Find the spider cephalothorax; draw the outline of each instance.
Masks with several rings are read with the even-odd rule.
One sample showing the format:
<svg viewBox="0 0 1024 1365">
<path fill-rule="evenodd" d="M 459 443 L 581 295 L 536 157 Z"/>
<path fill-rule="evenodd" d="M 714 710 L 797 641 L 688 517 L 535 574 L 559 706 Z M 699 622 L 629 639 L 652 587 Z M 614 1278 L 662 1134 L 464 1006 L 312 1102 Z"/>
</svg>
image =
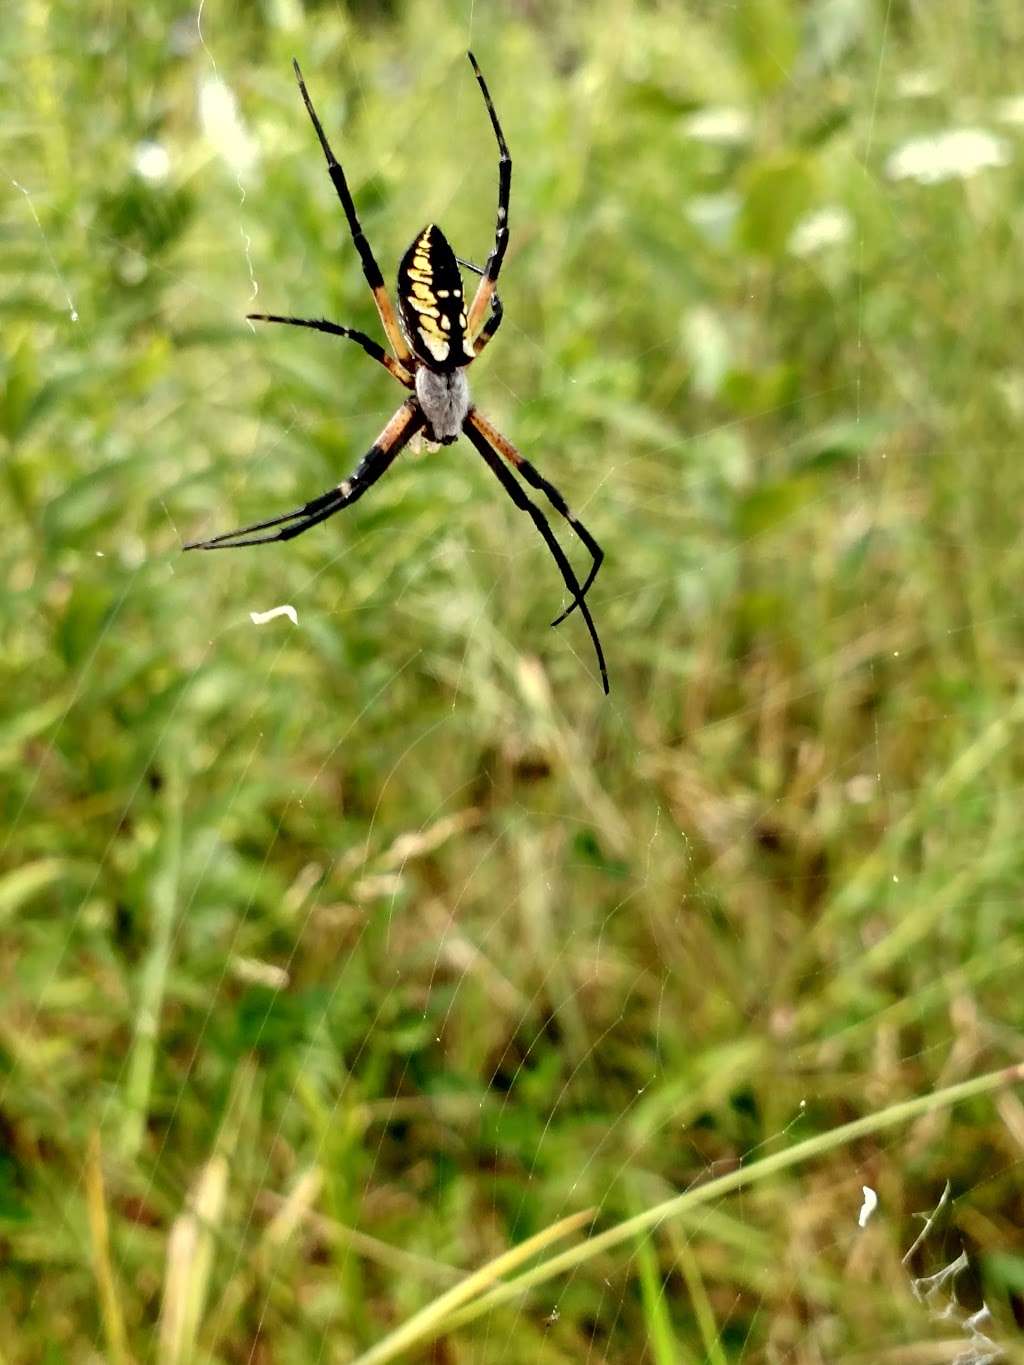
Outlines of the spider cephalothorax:
<svg viewBox="0 0 1024 1365">
<path fill-rule="evenodd" d="M 508 243 L 511 160 L 495 108 L 474 56 L 469 54 L 499 148 L 498 208 L 494 243 L 469 306 L 465 302 L 459 261 L 439 226 L 428 224 L 413 241 L 399 267 L 397 290 L 400 326 L 378 265 L 364 234 L 341 165 L 334 156 L 296 62 L 294 68 L 302 97 L 322 148 L 392 354 L 362 332 L 325 320 L 251 313 L 251 319 L 309 328 L 355 341 L 410 392 L 349 478 L 291 512 L 184 546 L 185 550 L 228 548 L 292 539 L 356 501 L 377 481 L 412 438 L 420 433 L 438 444 L 449 445 L 463 433 L 485 461 L 516 506 L 530 515 L 559 569 L 572 599 L 553 626 L 579 607 L 592 640 L 605 692 L 609 687 L 602 647 L 585 598 L 603 560 L 603 551 L 585 527 L 571 513 L 562 496 L 471 403 L 465 370 L 487 346 L 502 322 L 502 308 L 495 289 Z M 529 486 L 539 489 L 558 513 L 571 525 L 593 558 L 582 586 L 540 508 L 531 500 L 512 472 L 513 468 Z"/>
<path fill-rule="evenodd" d="M 424 366 L 417 367 L 415 374 L 415 389 L 425 421 L 427 439 L 442 445 L 452 444 L 458 439 L 470 410 L 469 388 L 464 368 L 440 371 Z"/>
</svg>

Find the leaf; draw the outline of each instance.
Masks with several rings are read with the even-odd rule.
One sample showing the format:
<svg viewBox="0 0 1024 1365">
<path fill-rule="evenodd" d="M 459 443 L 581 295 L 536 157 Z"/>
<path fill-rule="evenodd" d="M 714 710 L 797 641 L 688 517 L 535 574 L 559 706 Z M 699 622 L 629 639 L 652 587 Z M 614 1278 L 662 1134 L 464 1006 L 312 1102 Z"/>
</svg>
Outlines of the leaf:
<svg viewBox="0 0 1024 1365">
<path fill-rule="evenodd" d="M 800 441 L 794 453 L 794 465 L 802 471 L 816 472 L 851 463 L 866 454 L 887 431 L 891 430 L 891 423 L 881 418 L 851 418 L 832 421 L 811 432 Z"/>
<path fill-rule="evenodd" d="M 15 915 L 22 906 L 41 891 L 59 880 L 65 869 L 65 861 L 59 858 L 43 858 L 16 869 L 0 877 L 0 922 Z"/>
<path fill-rule="evenodd" d="M 789 80 L 798 51 L 799 35 L 795 7 L 787 0 L 743 0 L 736 9 L 735 24 L 736 48 L 753 83 L 760 91 L 770 91 Z"/>
<path fill-rule="evenodd" d="M 13 446 L 24 434 L 39 387 L 38 370 L 34 348 L 25 340 L 0 367 L 0 435 L 6 436 Z"/>
<path fill-rule="evenodd" d="M 795 152 L 782 152 L 755 163 L 748 174 L 738 224 L 740 243 L 753 254 L 777 258 L 783 254 L 790 235 L 798 220 L 807 212 L 813 201 L 816 185 L 813 161 Z"/>
<path fill-rule="evenodd" d="M 770 530 L 786 521 L 815 496 L 819 485 L 812 476 L 790 478 L 763 485 L 749 493 L 737 506 L 736 523 L 738 533 L 744 537 L 753 536 Z"/>
<path fill-rule="evenodd" d="M 1003 1290 L 1017 1294 L 1024 1293 L 1024 1258 L 1007 1253 L 995 1252 L 984 1257 L 986 1276 L 999 1285 Z"/>
<path fill-rule="evenodd" d="M 47 698 L 34 706 L 17 710 L 0 722 L 0 755 L 9 760 L 13 752 L 58 721 L 63 716 L 69 705 L 69 693 L 62 692 L 54 696 Z"/>
<path fill-rule="evenodd" d="M 655 1251 L 650 1236 L 645 1234 L 637 1237 L 636 1256 L 647 1339 L 655 1365 L 680 1365 L 693 1360 L 692 1352 L 684 1352 L 675 1335 L 668 1307 L 668 1298 Z"/>
</svg>

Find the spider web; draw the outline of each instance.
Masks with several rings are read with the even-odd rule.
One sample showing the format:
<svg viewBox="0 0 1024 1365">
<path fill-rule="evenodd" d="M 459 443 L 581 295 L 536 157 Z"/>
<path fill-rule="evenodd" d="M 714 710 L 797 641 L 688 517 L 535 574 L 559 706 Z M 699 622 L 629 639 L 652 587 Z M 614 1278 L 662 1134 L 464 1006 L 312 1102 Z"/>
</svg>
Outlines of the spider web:
<svg viewBox="0 0 1024 1365">
<path fill-rule="evenodd" d="M 671 391 L 643 410 L 553 324 L 543 329 L 511 260 L 500 354 L 473 381 L 516 421 L 514 436 L 617 549 L 590 599 L 613 645 L 613 698 L 603 705 L 574 624 L 541 643 L 545 664 L 514 649 L 542 596 L 532 535 L 465 464 L 402 461 L 365 514 L 285 560 L 177 560 L 181 524 L 237 501 L 286 508 L 319 491 L 327 456 L 351 462 L 392 399 L 356 356 L 245 336 L 273 360 L 216 351 L 140 420 L 96 426 L 116 462 L 154 438 L 164 459 L 127 482 L 128 506 L 64 550 L 48 530 L 52 602 L 101 586 L 105 605 L 61 683 L 43 666 L 54 713 L 28 733 L 11 723 L 22 771 L 4 838 L 4 901 L 28 925 L 13 949 L 28 965 L 11 1034 L 21 1040 L 0 1099 L 14 1131 L 47 1132 L 57 1117 L 73 1130 L 53 1226 L 76 1228 L 88 1196 L 87 1132 L 103 1137 L 117 1280 L 172 1275 L 173 1244 L 239 1108 L 228 1189 L 212 1216 L 218 1252 L 207 1312 L 227 1323 L 236 1292 L 247 1307 L 251 1350 L 278 1331 L 343 1361 L 462 1270 L 583 1206 L 603 1225 L 836 1118 L 843 1104 L 962 1078 L 1001 1034 L 991 1015 L 1013 959 L 997 942 L 1016 898 L 1007 848 L 983 837 L 985 773 L 1010 763 L 1016 712 L 965 711 L 943 764 L 902 763 L 898 721 L 880 702 L 934 635 L 926 616 L 884 619 L 861 578 L 824 613 L 831 638 L 789 665 L 759 642 L 780 620 L 741 580 L 756 566 L 786 581 L 787 546 L 860 554 L 873 533 L 898 546 L 924 478 L 909 471 L 934 452 L 906 435 L 933 419 L 896 376 L 897 436 L 873 437 L 868 415 L 869 247 L 854 241 L 858 369 L 799 393 L 751 380 L 741 415 L 679 431 L 665 420 Z M 832 1267 L 883 1277 L 882 1226 L 901 1254 L 911 1240 L 903 1197 L 928 1205 L 955 1159 L 939 1128 L 924 1123 L 768 1195 L 743 1194 L 508 1309 L 490 1312 L 465 1339 L 470 1359 L 525 1359 L 522 1340 L 600 1359 L 663 1360 L 706 1304 L 711 1359 L 755 1359 L 788 1349 L 782 1304 Z M 200 0 L 192 76 L 213 82 L 227 129 L 259 150 L 244 170 L 208 155 L 194 175 L 228 183 L 215 197 L 227 218 L 182 259 L 124 242 L 107 219 L 60 219 L 46 178 L 4 171 L 50 293 L 65 301 L 85 364 L 105 365 L 96 291 L 75 279 L 76 239 L 166 283 L 163 314 L 180 331 L 240 316 L 257 293 L 317 299 L 329 249 L 345 253 L 329 287 L 355 300 L 357 275 L 342 235 L 311 245 L 337 207 L 307 169 L 315 159 L 294 100 L 256 133 L 265 91 L 251 87 L 227 31 L 240 12 Z M 403 113 L 384 129 L 348 14 L 333 8 L 347 84 L 373 131 L 352 154 L 380 145 L 375 174 L 393 193 L 429 142 L 439 89 L 454 105 L 460 137 L 479 112 L 471 80 L 434 69 L 432 86 L 390 72 Z M 103 781 L 103 718 L 147 714 L 127 675 L 111 696 L 102 687 L 119 645 L 163 624 L 174 677 L 116 781 Z M 437 218 L 491 225 L 493 158 L 481 119 L 482 167 L 434 142 L 426 182 Z M 276 256 L 263 181 L 275 137 L 298 149 L 286 190 L 316 197 L 316 227 L 296 260 Z M 54 1018 L 88 1024 L 109 981 L 120 1031 L 98 1026 L 99 1065 L 73 1065 L 25 1107 Z M 842 801 L 855 851 L 829 895 L 796 814 Z M 571 466 L 543 437 L 564 400 L 594 426 L 611 405 L 617 448 Z M 1016 1160 L 1007 1141 L 958 1168 L 960 1205 L 993 1207 L 987 1186 L 1009 1190 Z M 897 993 L 898 965 L 983 895 L 988 931 L 967 947 L 956 936 Z M 890 83 L 892 15 L 882 14 L 858 160 L 866 180 Z M 71 788 L 102 793 L 88 870 L 79 839 L 46 833 L 79 808 L 59 795 L 79 743 L 86 756 Z M 658 315 L 626 358 L 655 378 L 679 365 L 679 320 Z M 731 1278 L 704 1249 L 745 1233 L 766 1252 L 762 1283 Z M 942 628 L 950 649 L 1021 614 L 985 599 Z M 948 1290 L 956 1240 L 906 1276 L 907 1297 Z M 774 281 L 751 259 L 743 290 L 755 316 L 808 261 L 790 258 Z M 852 428 L 811 453 L 789 412 L 852 417 Z M 462 36 L 498 56 L 516 32 L 470 5 Z M 210 414 L 210 448 L 174 453 L 173 435 L 195 404 Z M 543 171 L 517 161 L 512 230 L 544 188 Z M 943 1323 L 969 1360 L 993 1359 L 968 1311 Z M 857 743 L 829 715 L 830 699 L 875 708 Z M 116 886 L 148 911 L 118 946 Z M 657 643 L 686 608 L 708 644 Z M 966 843 L 964 858 L 930 862 L 947 820 Z M 735 592 L 745 600 L 729 641 L 714 605 Z M 863 1229 L 856 1223 L 862 1185 L 879 1186 L 882 1204 Z M 34 884 L 63 912 L 40 938 Z M 581 127 L 578 150 L 600 175 L 598 128 Z M 28 1318 L 46 1315 L 52 1271 L 27 1295 Z M 299 617 L 255 626 L 248 614 L 288 602 Z M 94 1314 L 78 1339 L 104 1350 L 104 1322 Z M 642 708 L 628 672 L 645 668 L 653 704 Z M 315 1270 L 332 1246 L 333 1308 Z M 547 197 L 574 227 L 573 188 Z M 301 1237 L 267 1236 L 290 1208 Z M 863 1315 L 898 1331 L 867 1289 Z M 476 765 L 448 761 L 459 740 L 481 756 Z M 1002 1106 L 1002 1132 L 1020 1136 L 1017 1109 Z M 814 543 L 816 521 L 836 523 L 835 542 Z M 896 232 L 914 208 L 886 203 Z M 539 227 L 539 265 L 559 235 Z M 791 981 L 776 995 L 768 964 Z M 580 299 L 573 329 L 594 321 Z M 459 508 L 450 524 L 424 507 Z M 202 1141 L 189 1129 L 210 1105 Z M 607 62 L 609 33 L 589 54 Z M 130 396 L 143 382 L 117 371 Z M 175 614 L 152 613 L 163 592 Z"/>
</svg>

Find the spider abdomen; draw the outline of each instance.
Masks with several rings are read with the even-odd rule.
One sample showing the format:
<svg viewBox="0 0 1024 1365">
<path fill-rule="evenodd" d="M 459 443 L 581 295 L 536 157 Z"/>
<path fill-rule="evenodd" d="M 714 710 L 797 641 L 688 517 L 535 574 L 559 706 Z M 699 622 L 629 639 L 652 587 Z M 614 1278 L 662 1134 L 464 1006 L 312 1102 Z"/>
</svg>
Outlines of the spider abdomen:
<svg viewBox="0 0 1024 1365">
<path fill-rule="evenodd" d="M 434 224 L 428 224 L 417 237 L 407 251 L 399 267 L 397 293 L 402 324 L 414 351 L 422 362 L 434 369 L 449 371 L 471 363 L 475 354 L 467 326 L 466 304 L 463 295 L 463 284 L 456 257 L 443 232 Z"/>
<path fill-rule="evenodd" d="M 416 394 L 427 424 L 427 437 L 443 445 L 452 444 L 460 434 L 470 406 L 468 382 L 463 368 L 440 372 L 421 365 L 415 372 Z"/>
</svg>

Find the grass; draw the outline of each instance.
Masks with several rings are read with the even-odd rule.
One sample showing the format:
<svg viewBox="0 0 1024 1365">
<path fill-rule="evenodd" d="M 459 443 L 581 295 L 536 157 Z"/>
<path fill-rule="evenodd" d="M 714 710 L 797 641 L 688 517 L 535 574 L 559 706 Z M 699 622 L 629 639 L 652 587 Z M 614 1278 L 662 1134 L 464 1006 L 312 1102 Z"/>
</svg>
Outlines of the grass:
<svg viewBox="0 0 1024 1365">
<path fill-rule="evenodd" d="M 0 1362 L 380 1360 L 416 1321 L 437 1320 L 405 1358 L 436 1361 L 773 1362 L 982 1359 L 960 1319 L 986 1302 L 1002 1358 L 1021 1361 L 1024 1107 L 1010 1067 L 1024 1059 L 1020 809 L 1024 691 L 1019 221 L 1024 152 L 1009 100 L 1024 49 L 1020 7 L 744 0 L 733 7 L 599 1 L 583 16 L 560 7 L 266 4 L 186 7 L 24 0 L 0 30 L 0 468 L 4 497 L 0 752 Z M 493 227 L 496 155 L 464 52 L 471 40 L 497 100 L 515 163 L 504 329 L 472 375 L 477 401 L 568 496 L 609 553 L 590 598 L 609 656 L 613 694 L 603 699 L 580 621 L 547 630 L 564 597 L 543 546 L 467 445 L 401 461 L 358 507 L 284 548 L 183 558 L 181 541 L 294 506 L 347 474 L 398 402 L 397 388 L 352 346 L 242 321 L 251 307 L 332 317 L 377 334 L 374 314 L 290 73 L 298 55 L 387 274 L 425 220 L 439 220 L 464 256 L 483 259 Z M 1006 164 L 929 185 L 886 175 L 893 150 L 954 125 L 991 130 Z M 943 1320 L 913 1289 L 963 1252 L 959 1313 Z M 949 1180 L 953 1194 L 908 1267 L 901 1260 Z M 285 603 L 299 615 L 255 627 L 248 614 Z M 863 1184 L 879 1191 L 878 1211 L 858 1228 Z"/>
</svg>

